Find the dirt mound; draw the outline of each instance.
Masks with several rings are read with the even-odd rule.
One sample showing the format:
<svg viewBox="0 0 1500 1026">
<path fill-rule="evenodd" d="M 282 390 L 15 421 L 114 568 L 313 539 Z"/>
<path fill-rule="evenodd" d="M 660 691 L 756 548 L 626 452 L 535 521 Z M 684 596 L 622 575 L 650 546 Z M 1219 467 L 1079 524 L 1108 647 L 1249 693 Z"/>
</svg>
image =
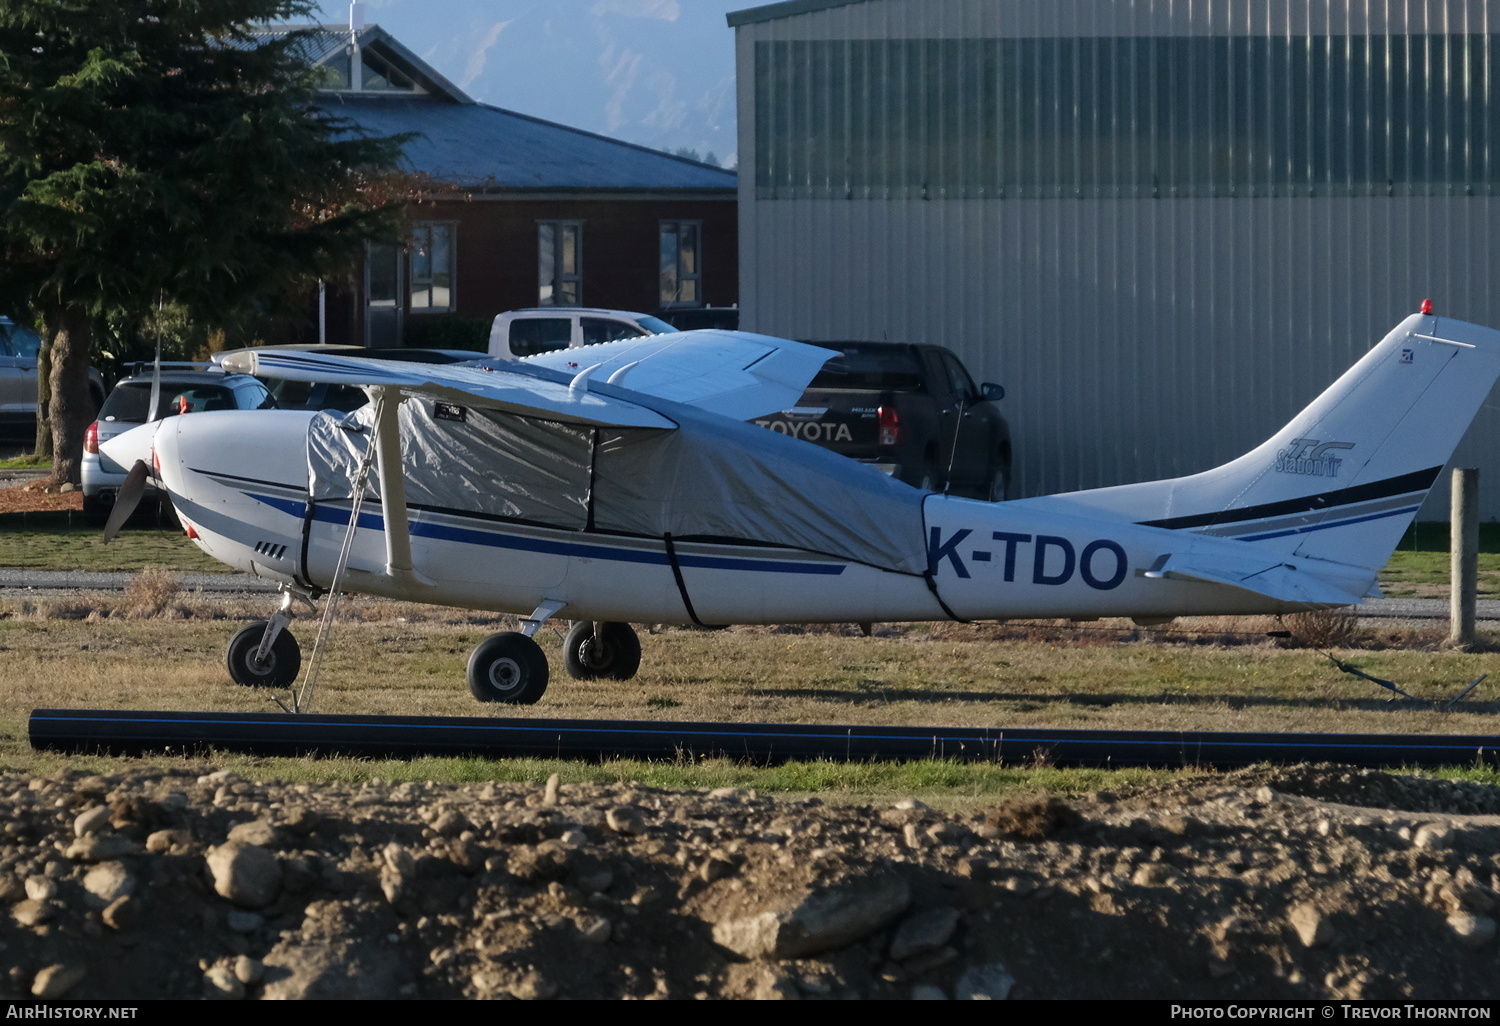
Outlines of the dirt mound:
<svg viewBox="0 0 1500 1026">
<path fill-rule="evenodd" d="M 1334 765 L 1299 766 L 1244 769 L 1225 773 L 1217 778 L 1223 785 L 1252 790 L 1267 786 L 1282 795 L 1293 795 L 1324 802 L 1382 810 L 1461 816 L 1500 815 L 1500 789 L 1476 783 L 1389 774 L 1385 772 Z M 1203 791 L 1202 780 L 1190 780 L 1134 791 L 1131 802 L 1139 806 L 1167 799 L 1180 800 Z"/>
<path fill-rule="evenodd" d="M 67 511 L 82 511 L 82 491 L 76 490 L 64 493 L 49 493 L 41 481 L 32 482 L 0 488 L 0 513 Z"/>
<path fill-rule="evenodd" d="M 1492 998 L 1499 995 L 1496 932 L 1500 821 L 1468 814 L 1500 808 L 1497 789 L 1321 766 L 1206 776 L 1127 794 L 1008 803 L 967 815 L 944 815 L 911 801 L 879 808 L 777 800 L 735 789 L 681 794 L 630 785 L 291 784 L 248 781 L 205 766 L 99 776 L 0 777 L 0 902 L 0 997 L 61 996 L 70 1000 L 214 997 L 765 998 L 1045 997 L 1268 998 Z"/>
</svg>

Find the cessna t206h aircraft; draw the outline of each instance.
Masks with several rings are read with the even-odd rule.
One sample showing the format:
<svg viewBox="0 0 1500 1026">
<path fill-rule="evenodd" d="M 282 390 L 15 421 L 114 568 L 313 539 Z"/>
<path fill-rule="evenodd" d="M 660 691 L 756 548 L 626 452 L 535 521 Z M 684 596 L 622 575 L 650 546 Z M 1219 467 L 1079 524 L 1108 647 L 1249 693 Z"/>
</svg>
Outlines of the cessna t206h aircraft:
<svg viewBox="0 0 1500 1026">
<path fill-rule="evenodd" d="M 244 685 L 291 685 L 302 659 L 287 626 L 295 602 L 347 592 L 521 614 L 525 630 L 495 634 L 477 646 L 468 662 L 468 686 L 483 701 L 534 703 L 547 687 L 549 665 L 531 635 L 554 617 L 570 620 L 563 661 L 574 678 L 631 678 L 642 653 L 630 622 L 742 624 L 1125 616 L 1151 622 L 1179 615 L 1273 613 L 1347 605 L 1373 594 L 1376 577 L 1500 373 L 1500 332 L 1423 313 L 1409 317 L 1269 441 L 1217 469 L 1175 479 L 992 504 L 921 491 L 814 445 L 745 422 L 792 405 L 830 351 L 749 333 L 706 331 L 632 339 L 514 361 L 438 366 L 252 350 L 228 362 L 257 375 L 362 385 L 373 401 L 353 414 L 292 411 L 208 412 L 170 418 L 117 436 L 105 448 L 141 485 L 149 472 L 170 497 L 190 538 L 212 557 L 281 585 L 281 609 L 236 635 L 227 652 L 230 675 Z"/>
</svg>

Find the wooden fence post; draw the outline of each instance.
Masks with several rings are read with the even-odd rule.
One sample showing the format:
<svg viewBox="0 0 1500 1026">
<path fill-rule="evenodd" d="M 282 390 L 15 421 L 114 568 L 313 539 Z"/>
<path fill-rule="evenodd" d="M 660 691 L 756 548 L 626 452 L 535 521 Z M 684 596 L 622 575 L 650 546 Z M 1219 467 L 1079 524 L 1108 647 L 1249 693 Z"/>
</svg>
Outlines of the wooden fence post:
<svg viewBox="0 0 1500 1026">
<path fill-rule="evenodd" d="M 1470 649 L 1475 642 L 1478 536 L 1478 470 L 1474 468 L 1455 468 L 1452 475 L 1450 525 L 1450 631 L 1446 642 L 1451 648 Z"/>
</svg>

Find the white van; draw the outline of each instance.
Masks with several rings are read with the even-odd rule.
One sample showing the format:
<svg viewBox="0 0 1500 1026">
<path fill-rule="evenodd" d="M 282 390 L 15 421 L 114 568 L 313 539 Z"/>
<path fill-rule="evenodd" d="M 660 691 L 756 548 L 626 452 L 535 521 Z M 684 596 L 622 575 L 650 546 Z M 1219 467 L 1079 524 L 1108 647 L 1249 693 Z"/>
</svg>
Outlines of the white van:
<svg viewBox="0 0 1500 1026">
<path fill-rule="evenodd" d="M 547 307 L 507 311 L 496 316 L 492 325 L 488 347 L 489 356 L 503 358 L 519 358 L 564 349 L 640 336 L 671 333 L 679 329 L 652 315 L 625 311 L 568 307 Z"/>
</svg>

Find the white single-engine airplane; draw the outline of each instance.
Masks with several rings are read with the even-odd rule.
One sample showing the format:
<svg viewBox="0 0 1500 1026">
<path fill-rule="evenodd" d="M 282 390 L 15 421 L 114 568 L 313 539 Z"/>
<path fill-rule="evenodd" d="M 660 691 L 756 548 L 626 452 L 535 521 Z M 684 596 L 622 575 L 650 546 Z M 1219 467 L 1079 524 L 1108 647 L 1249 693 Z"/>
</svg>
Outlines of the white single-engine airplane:
<svg viewBox="0 0 1500 1026">
<path fill-rule="evenodd" d="M 1273 613 L 1348 605 L 1375 594 L 1375 579 L 1500 373 L 1500 332 L 1424 313 L 1410 316 L 1268 442 L 1218 469 L 1168 480 L 991 504 L 921 491 L 821 448 L 745 422 L 792 405 L 830 352 L 813 346 L 741 332 L 707 331 L 635 339 L 480 366 L 436 366 L 300 353 L 246 352 L 232 368 L 266 376 L 361 385 L 373 401 L 353 414 L 293 411 L 213 412 L 173 417 L 122 434 L 104 445 L 109 457 L 134 470 L 106 534 L 119 528 L 148 472 L 169 496 L 189 536 L 210 556 L 281 585 L 281 609 L 236 635 L 227 652 L 230 675 L 244 685 L 292 685 L 302 662 L 287 627 L 295 601 L 348 592 L 522 614 L 525 630 L 491 635 L 468 659 L 469 689 L 482 701 L 535 703 L 548 685 L 548 662 L 531 636 L 551 618 L 571 619 L 563 661 L 573 677 L 630 679 L 640 666 L 640 643 L 627 622 L 741 624 L 1124 616 L 1151 623 L 1179 615 Z"/>
</svg>

